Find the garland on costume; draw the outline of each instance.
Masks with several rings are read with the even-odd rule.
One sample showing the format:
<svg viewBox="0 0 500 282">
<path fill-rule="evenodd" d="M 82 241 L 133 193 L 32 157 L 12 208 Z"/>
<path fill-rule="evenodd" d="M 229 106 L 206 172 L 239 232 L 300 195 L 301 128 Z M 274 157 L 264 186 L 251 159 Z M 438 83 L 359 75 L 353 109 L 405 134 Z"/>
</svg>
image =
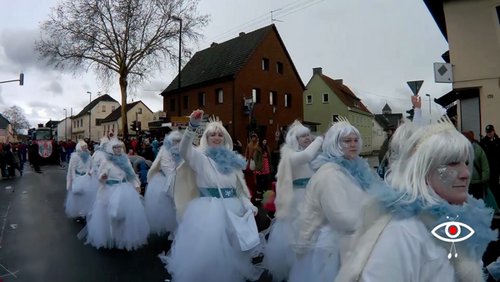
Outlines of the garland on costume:
<svg viewBox="0 0 500 282">
<path fill-rule="evenodd" d="M 90 156 L 90 153 L 87 151 L 83 151 L 79 152 L 79 155 L 80 157 L 83 161 L 84 162 L 86 163 Z"/>
<path fill-rule="evenodd" d="M 182 158 L 180 154 L 179 146 L 178 144 L 174 145 L 172 141 L 173 140 L 168 139 L 164 141 L 163 145 L 167 151 L 169 151 L 173 158 L 177 166 L 180 162 L 181 162 Z"/>
<path fill-rule="evenodd" d="M 311 167 L 315 170 L 319 169 L 323 164 L 328 163 L 333 163 L 337 164 L 345 169 L 356 180 L 363 190 L 367 190 L 374 181 L 378 180 L 381 182 L 380 180 L 372 170 L 369 165 L 367 161 L 363 158 L 357 157 L 351 160 L 347 159 L 343 157 L 331 156 L 324 154 L 320 154 L 316 159 L 311 162 Z"/>
<path fill-rule="evenodd" d="M 244 158 L 240 155 L 230 150 L 223 146 L 218 146 L 216 147 L 209 148 L 205 151 L 205 155 L 215 161 L 217 169 L 220 173 L 224 174 L 228 174 L 235 170 L 243 170 L 246 166 L 246 162 Z"/>
<path fill-rule="evenodd" d="M 437 204 L 430 206 L 425 205 L 420 198 L 412 202 L 408 201 L 409 197 L 408 194 L 391 189 L 388 185 L 382 182 L 377 182 L 369 188 L 369 193 L 375 196 L 379 201 L 381 205 L 397 218 L 406 218 L 425 214 L 429 214 L 433 216 L 434 220 L 433 224 L 428 226 L 429 232 L 437 225 L 450 221 L 450 218 L 455 218 L 457 222 L 463 223 L 471 227 L 475 232 L 471 237 L 464 241 L 456 243 L 465 246 L 465 250 L 471 258 L 477 259 L 481 259 L 483 253 L 484 253 L 489 242 L 497 240 L 498 230 L 491 230 L 491 222 L 493 214 L 493 210 L 485 206 L 484 201 L 475 199 L 471 196 L 467 197 L 467 202 L 462 205 L 453 205 L 442 200 Z"/>
<path fill-rule="evenodd" d="M 135 172 L 132 167 L 129 159 L 126 155 L 122 154 L 118 155 L 108 153 L 108 155 L 107 159 L 125 172 L 127 181 L 131 182 L 135 180 L 137 176 L 136 176 Z"/>
</svg>

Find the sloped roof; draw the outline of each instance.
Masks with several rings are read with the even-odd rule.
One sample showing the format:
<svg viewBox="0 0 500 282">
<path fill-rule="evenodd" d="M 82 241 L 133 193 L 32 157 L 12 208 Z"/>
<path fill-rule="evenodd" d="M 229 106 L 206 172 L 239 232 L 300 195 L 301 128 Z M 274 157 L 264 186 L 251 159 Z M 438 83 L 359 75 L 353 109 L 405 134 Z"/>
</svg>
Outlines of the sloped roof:
<svg viewBox="0 0 500 282">
<path fill-rule="evenodd" d="M 320 76 L 323 80 L 329 87 L 339 98 L 346 106 L 356 109 L 369 114 L 372 114 L 355 94 L 345 85 L 341 82 L 335 80 L 321 73 Z"/>
<path fill-rule="evenodd" d="M 241 33 L 239 36 L 222 43 L 215 43 L 210 47 L 200 51 L 195 54 L 181 71 L 181 88 L 193 86 L 209 81 L 229 79 L 233 79 L 246 64 L 255 50 L 263 41 L 268 33 L 274 31 L 283 47 L 288 58 L 291 59 L 284 45 L 274 24 L 246 33 Z M 170 92 L 178 90 L 178 74 L 169 85 L 160 95 L 164 95 Z M 292 62 L 292 66 L 299 79 L 300 77 Z"/>
<path fill-rule="evenodd" d="M 0 128 L 2 129 L 6 129 L 10 123 L 10 121 L 1 114 L 0 115 Z"/>
<path fill-rule="evenodd" d="M 118 120 L 121 116 L 121 106 L 120 106 L 117 108 L 106 117 L 99 122 L 101 123 L 110 122 Z M 126 112 L 130 111 L 134 106 L 140 103 L 142 103 L 142 101 L 138 100 L 140 101 L 133 102 L 126 105 Z M 148 107 L 144 104 L 146 108 Z"/>
<path fill-rule="evenodd" d="M 384 130 L 386 130 L 390 127 L 396 128 L 399 126 L 400 122 L 403 118 L 403 117 L 402 113 L 395 113 L 391 114 L 375 114 L 374 117 L 377 122 L 382 126 Z"/>
<path fill-rule="evenodd" d="M 392 110 L 388 104 L 386 103 L 382 110 L 383 113 L 387 112 L 391 112 L 392 114 Z"/>
<path fill-rule="evenodd" d="M 118 102 L 114 99 L 108 94 L 103 94 L 105 95 L 102 95 L 92 101 L 86 106 L 76 115 L 70 118 L 72 119 L 80 117 L 88 114 L 88 112 L 96 106 L 99 102 L 104 101 Z"/>
</svg>

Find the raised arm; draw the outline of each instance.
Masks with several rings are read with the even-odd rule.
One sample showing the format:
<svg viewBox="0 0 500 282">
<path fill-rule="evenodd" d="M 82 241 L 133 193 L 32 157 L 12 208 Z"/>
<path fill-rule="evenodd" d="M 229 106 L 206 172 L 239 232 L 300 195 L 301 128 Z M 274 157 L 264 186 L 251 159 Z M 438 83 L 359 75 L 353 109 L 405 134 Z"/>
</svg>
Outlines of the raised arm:
<svg viewBox="0 0 500 282">
<path fill-rule="evenodd" d="M 322 146 L 323 138 L 322 136 L 317 136 L 314 141 L 302 151 L 292 153 L 290 156 L 290 161 L 293 163 L 297 162 L 300 163 L 306 163 L 312 161 L 317 154 L 321 147 Z"/>
</svg>

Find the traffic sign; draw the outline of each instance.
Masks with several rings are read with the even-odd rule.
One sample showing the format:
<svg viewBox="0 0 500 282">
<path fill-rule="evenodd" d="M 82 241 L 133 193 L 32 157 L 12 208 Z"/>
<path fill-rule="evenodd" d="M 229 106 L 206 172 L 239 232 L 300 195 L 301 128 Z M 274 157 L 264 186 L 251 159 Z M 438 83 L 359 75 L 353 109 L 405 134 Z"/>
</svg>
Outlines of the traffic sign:
<svg viewBox="0 0 500 282">
<path fill-rule="evenodd" d="M 417 81 L 408 81 L 407 83 L 412 91 L 414 95 L 418 95 L 418 93 L 424 81 L 423 80 L 419 80 Z"/>
</svg>

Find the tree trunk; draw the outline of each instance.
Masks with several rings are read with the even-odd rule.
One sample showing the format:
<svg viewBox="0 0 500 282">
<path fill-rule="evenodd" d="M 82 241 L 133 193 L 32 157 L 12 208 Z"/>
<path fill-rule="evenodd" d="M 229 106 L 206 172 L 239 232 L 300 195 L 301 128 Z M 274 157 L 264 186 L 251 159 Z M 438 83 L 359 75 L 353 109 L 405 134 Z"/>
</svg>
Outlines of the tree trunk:
<svg viewBox="0 0 500 282">
<path fill-rule="evenodd" d="M 122 74 L 120 77 L 119 81 L 121 93 L 121 123 L 123 135 L 123 140 L 129 139 L 128 138 L 128 130 L 127 109 L 127 84 L 128 84 L 127 80 L 127 76 Z"/>
</svg>

